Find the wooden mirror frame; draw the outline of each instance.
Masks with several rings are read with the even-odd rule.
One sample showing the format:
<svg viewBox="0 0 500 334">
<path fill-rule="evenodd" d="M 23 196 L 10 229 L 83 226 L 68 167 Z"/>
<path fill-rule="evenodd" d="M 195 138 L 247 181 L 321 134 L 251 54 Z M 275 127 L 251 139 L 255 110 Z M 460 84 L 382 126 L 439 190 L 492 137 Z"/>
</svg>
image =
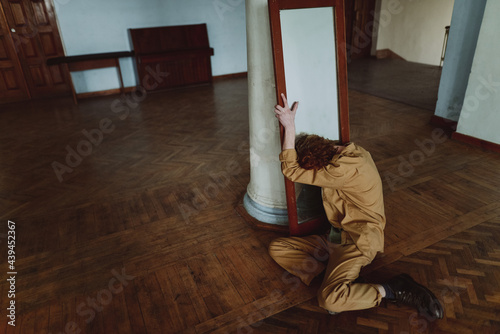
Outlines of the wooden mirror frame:
<svg viewBox="0 0 500 334">
<path fill-rule="evenodd" d="M 339 138 L 342 143 L 349 143 L 349 125 L 348 102 L 347 77 L 347 57 L 345 36 L 344 9 L 344 0 L 269 0 L 268 4 L 270 20 L 271 34 L 273 54 L 277 104 L 282 104 L 281 94 L 286 94 L 286 84 L 280 15 L 280 10 L 289 9 L 302 9 L 324 7 L 332 7 L 334 18 L 334 34 L 335 38 L 337 81 L 339 128 Z M 298 223 L 297 205 L 294 182 L 290 181 L 285 176 L 285 185 L 290 235 L 295 236 L 313 234 L 320 231 L 327 224 L 326 217 L 315 218 L 306 222 Z M 284 135 L 284 129 L 280 123 L 280 133 L 281 143 L 283 143 Z"/>
</svg>

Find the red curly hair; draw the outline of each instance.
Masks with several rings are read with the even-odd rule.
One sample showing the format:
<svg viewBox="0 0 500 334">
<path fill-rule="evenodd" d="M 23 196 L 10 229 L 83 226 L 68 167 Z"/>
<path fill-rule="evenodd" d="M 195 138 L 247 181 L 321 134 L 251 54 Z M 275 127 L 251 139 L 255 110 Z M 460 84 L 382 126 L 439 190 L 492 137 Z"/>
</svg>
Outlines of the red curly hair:
<svg viewBox="0 0 500 334">
<path fill-rule="evenodd" d="M 337 150 L 335 146 L 337 142 L 327 139 L 317 135 L 304 134 L 300 134 L 296 137 L 296 141 L 295 145 L 298 157 L 298 162 L 301 167 L 308 170 L 315 169 L 313 170 L 318 170 L 328 165 L 332 159 Z"/>
</svg>

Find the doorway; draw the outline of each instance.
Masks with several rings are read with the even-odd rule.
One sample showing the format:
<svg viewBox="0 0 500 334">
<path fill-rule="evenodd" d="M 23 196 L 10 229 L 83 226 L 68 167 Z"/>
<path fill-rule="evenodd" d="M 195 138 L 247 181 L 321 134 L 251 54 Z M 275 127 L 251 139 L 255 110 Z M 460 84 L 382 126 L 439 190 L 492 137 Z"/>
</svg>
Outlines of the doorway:
<svg viewBox="0 0 500 334">
<path fill-rule="evenodd" d="M 71 94 L 71 90 L 69 73 L 63 65 L 47 66 L 45 61 L 49 58 L 64 56 L 64 52 L 56 20 L 55 12 L 52 0 L 0 0 L 0 103 L 5 103 L 45 97 L 63 96 Z"/>
<path fill-rule="evenodd" d="M 390 2 L 377 0 L 374 12 L 375 16 L 376 30 L 373 34 L 369 33 L 373 25 L 367 24 L 364 31 L 366 35 L 374 37 L 371 52 L 374 57 L 358 59 L 352 52 L 348 70 L 349 88 L 387 99 L 404 103 L 422 109 L 435 111 L 441 71 L 440 65 L 446 26 L 450 25 L 455 0 L 443 0 L 438 2 L 431 0 L 414 1 L 410 0 L 397 0 L 392 6 Z M 368 43 L 362 37 L 360 42 Z M 355 11 L 358 17 L 364 16 Z"/>
<path fill-rule="evenodd" d="M 371 56 L 372 42 L 372 38 L 374 26 L 374 17 L 376 0 L 346 0 L 345 3 L 346 29 L 346 41 L 349 60 L 354 59 L 366 58 Z"/>
</svg>

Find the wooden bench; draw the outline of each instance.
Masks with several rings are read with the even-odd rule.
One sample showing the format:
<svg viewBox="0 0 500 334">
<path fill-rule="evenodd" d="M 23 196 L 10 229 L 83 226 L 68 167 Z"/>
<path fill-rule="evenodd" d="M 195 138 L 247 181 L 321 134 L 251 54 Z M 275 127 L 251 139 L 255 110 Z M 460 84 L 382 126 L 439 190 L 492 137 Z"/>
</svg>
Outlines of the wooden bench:
<svg viewBox="0 0 500 334">
<path fill-rule="evenodd" d="M 64 64 L 68 71 L 69 72 L 83 71 L 87 70 L 112 67 L 117 68 L 120 84 L 120 89 L 121 93 L 124 93 L 124 87 L 121 69 L 119 61 L 120 58 L 133 57 L 135 52 L 131 51 L 122 51 L 120 52 L 116 52 L 92 54 L 51 58 L 47 60 L 47 65 L 55 65 Z M 73 82 L 74 81 L 70 80 L 74 103 L 77 104 L 77 97 Z"/>
</svg>

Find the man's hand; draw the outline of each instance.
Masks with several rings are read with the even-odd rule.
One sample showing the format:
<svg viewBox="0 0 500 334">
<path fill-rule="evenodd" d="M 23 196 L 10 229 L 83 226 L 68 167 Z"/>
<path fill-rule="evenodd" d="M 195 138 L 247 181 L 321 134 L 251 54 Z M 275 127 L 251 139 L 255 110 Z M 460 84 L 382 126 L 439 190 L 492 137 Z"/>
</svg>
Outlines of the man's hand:
<svg viewBox="0 0 500 334">
<path fill-rule="evenodd" d="M 295 125 L 295 118 L 296 112 L 298 108 L 298 102 L 294 102 L 291 110 L 288 104 L 287 100 L 284 94 L 282 92 L 281 96 L 284 104 L 284 107 L 279 106 L 281 105 L 276 105 L 274 111 L 276 116 L 285 129 L 294 129 Z"/>
<path fill-rule="evenodd" d="M 295 118 L 296 112 L 298 108 L 298 102 L 294 102 L 291 110 L 288 104 L 287 100 L 284 94 L 281 94 L 282 100 L 283 98 L 284 107 L 279 106 L 281 105 L 276 105 L 274 110 L 275 114 L 279 121 L 283 126 L 285 131 L 283 143 L 282 148 L 283 150 L 288 149 L 295 149 Z"/>
</svg>

